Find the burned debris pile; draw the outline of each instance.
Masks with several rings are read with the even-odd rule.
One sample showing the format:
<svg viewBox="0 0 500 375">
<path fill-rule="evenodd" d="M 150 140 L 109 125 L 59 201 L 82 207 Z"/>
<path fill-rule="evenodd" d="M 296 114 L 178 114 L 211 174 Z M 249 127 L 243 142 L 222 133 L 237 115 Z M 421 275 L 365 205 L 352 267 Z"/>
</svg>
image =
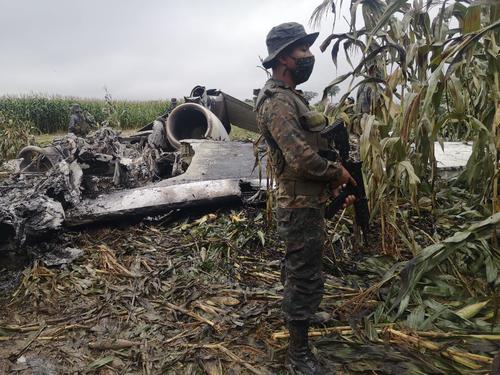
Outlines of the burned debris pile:
<svg viewBox="0 0 500 375">
<path fill-rule="evenodd" d="M 116 189 L 138 186 L 151 179 L 152 171 L 148 160 L 144 158 L 136 145 L 120 143 L 118 132 L 106 127 L 100 129 L 85 139 L 69 134 L 61 139 L 56 140 L 49 146 L 44 149 L 30 146 L 21 151 L 16 171 L 0 182 L 0 189 L 2 193 L 0 197 L 0 238 L 12 240 L 13 234 L 15 246 L 22 246 L 27 239 L 38 234 L 46 234 L 61 227 L 65 218 L 65 210 L 75 207 L 85 198 L 92 197 Z"/>
</svg>

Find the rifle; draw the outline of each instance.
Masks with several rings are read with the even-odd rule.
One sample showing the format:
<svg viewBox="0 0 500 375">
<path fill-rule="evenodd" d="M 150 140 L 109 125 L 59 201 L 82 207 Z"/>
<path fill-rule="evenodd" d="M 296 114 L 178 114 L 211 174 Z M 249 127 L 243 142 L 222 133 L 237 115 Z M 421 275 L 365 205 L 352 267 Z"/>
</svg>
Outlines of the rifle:
<svg viewBox="0 0 500 375">
<path fill-rule="evenodd" d="M 364 244 L 368 244 L 369 220 L 370 215 L 364 185 L 362 170 L 362 162 L 358 160 L 352 160 L 349 156 L 349 135 L 343 121 L 339 119 L 322 131 L 321 136 L 327 139 L 329 144 L 333 142 L 338 153 L 330 151 L 323 155 L 330 160 L 335 161 L 339 159 L 343 166 L 350 174 L 356 182 L 356 187 L 349 183 L 332 202 L 327 205 L 324 216 L 328 219 L 334 216 L 342 207 L 347 196 L 354 195 L 356 199 L 354 203 L 355 214 L 355 218 L 363 233 Z"/>
</svg>

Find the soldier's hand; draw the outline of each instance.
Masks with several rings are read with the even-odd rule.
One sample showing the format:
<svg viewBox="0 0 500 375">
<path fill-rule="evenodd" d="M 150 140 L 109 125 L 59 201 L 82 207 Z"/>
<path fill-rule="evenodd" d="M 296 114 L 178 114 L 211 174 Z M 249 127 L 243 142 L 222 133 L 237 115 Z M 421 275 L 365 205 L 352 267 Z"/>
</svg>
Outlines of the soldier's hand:
<svg viewBox="0 0 500 375">
<path fill-rule="evenodd" d="M 345 199 L 343 203 L 342 207 L 345 208 L 351 205 L 356 201 L 356 197 L 353 195 L 348 195 Z M 340 195 L 341 190 L 346 188 L 347 185 L 345 184 L 343 185 L 342 185 L 333 190 L 333 197 L 335 198 L 339 195 Z"/>
<path fill-rule="evenodd" d="M 357 186 L 357 184 L 355 180 L 343 166 L 340 167 L 342 172 L 340 179 L 331 184 L 333 189 L 339 188 L 338 187 L 346 184 L 350 184 L 353 186 Z"/>
</svg>

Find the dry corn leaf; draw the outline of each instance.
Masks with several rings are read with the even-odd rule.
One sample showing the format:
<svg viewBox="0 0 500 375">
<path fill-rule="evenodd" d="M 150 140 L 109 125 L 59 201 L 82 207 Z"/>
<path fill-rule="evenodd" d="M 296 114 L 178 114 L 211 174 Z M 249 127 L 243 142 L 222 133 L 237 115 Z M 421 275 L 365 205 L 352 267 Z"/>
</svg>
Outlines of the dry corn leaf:
<svg viewBox="0 0 500 375">
<path fill-rule="evenodd" d="M 211 302 L 215 305 L 235 306 L 239 304 L 240 302 L 239 300 L 233 297 L 227 296 L 223 296 L 221 297 L 212 297 L 206 302 Z"/>
<path fill-rule="evenodd" d="M 470 319 L 477 315 L 489 302 L 489 300 L 486 300 L 486 301 L 475 303 L 464 307 L 456 311 L 454 313 L 464 319 Z"/>
</svg>

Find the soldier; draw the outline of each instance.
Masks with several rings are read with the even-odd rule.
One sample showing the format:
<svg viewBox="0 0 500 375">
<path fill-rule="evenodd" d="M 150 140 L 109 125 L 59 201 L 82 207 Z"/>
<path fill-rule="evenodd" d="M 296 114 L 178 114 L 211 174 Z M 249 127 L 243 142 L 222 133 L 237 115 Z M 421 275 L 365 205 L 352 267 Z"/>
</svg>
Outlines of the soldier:
<svg viewBox="0 0 500 375">
<path fill-rule="evenodd" d="M 384 91 L 382 89 L 379 85 L 372 83 L 364 83 L 359 86 L 357 93 L 356 106 L 356 112 L 359 114 L 373 114 L 375 108 L 382 104 L 380 93 Z M 368 76 L 375 78 L 382 78 L 382 72 L 377 66 L 376 62 L 371 62 L 367 69 Z"/>
<path fill-rule="evenodd" d="M 90 132 L 91 126 L 88 122 L 83 113 L 79 104 L 73 104 L 71 107 L 71 114 L 69 120 L 68 129 L 68 133 L 73 133 L 80 137 L 84 137 Z"/>
<path fill-rule="evenodd" d="M 355 102 L 354 98 L 351 96 L 347 98 L 346 103 L 347 108 L 346 109 L 346 113 L 351 114 L 354 112 L 354 108 Z"/>
<path fill-rule="evenodd" d="M 171 98 L 171 103 L 170 110 L 172 110 L 176 108 L 178 103 L 177 102 L 177 98 L 173 97 L 175 98 Z"/>
<path fill-rule="evenodd" d="M 327 148 L 327 144 L 319 133 L 328 124 L 324 115 L 310 109 L 308 103 L 296 86 L 308 80 L 314 65 L 314 57 L 309 49 L 317 38 L 318 33 L 306 34 L 303 26 L 297 23 L 285 23 L 271 29 L 267 36 L 266 41 L 269 55 L 262 61 L 265 69 L 272 68 L 272 76 L 260 91 L 256 104 L 258 126 L 267 143 L 274 173 L 277 178 L 277 206 L 276 213 L 279 235 L 284 240 L 286 249 L 282 264 L 282 280 L 284 287 L 282 310 L 290 335 L 286 361 L 287 367 L 292 373 L 307 374 L 321 374 L 325 373 L 318 361 L 311 352 L 308 345 L 308 332 L 309 322 L 317 310 L 323 295 L 324 281 L 322 273 L 322 256 L 325 237 L 324 218 L 325 203 L 335 189 L 343 184 L 354 181 L 340 163 L 329 161 L 317 153 Z M 345 202 L 345 207 L 354 201 L 354 196 L 349 196 Z"/>
</svg>

